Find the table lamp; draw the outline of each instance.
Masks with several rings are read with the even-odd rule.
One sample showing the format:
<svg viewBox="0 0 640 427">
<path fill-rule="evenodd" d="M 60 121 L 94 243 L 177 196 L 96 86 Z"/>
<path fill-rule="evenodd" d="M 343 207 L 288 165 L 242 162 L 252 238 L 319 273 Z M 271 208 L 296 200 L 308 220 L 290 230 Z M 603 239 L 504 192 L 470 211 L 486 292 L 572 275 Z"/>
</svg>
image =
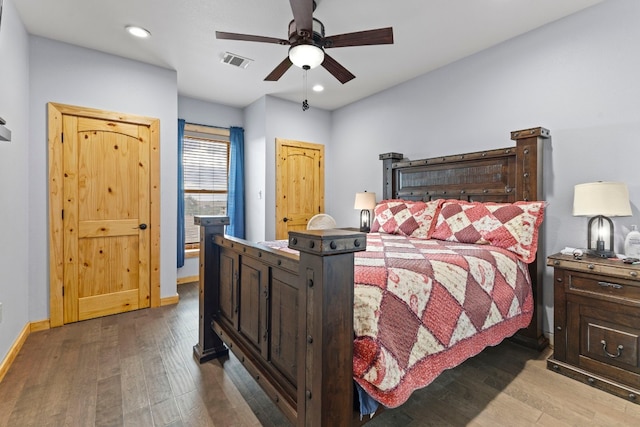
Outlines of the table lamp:
<svg viewBox="0 0 640 427">
<path fill-rule="evenodd" d="M 575 185 L 574 192 L 573 216 L 591 216 L 588 225 L 588 244 L 587 255 L 605 258 L 615 257 L 614 244 L 614 228 L 613 223 L 609 217 L 618 216 L 632 216 L 629 200 L 627 185 L 620 182 L 594 182 Z"/>
<path fill-rule="evenodd" d="M 376 197 L 375 193 L 371 193 L 366 191 L 364 192 L 356 193 L 355 201 L 354 205 L 354 209 L 361 209 L 360 218 L 360 232 L 369 232 L 371 224 L 371 217 L 370 210 L 374 209 L 376 205 Z"/>
</svg>

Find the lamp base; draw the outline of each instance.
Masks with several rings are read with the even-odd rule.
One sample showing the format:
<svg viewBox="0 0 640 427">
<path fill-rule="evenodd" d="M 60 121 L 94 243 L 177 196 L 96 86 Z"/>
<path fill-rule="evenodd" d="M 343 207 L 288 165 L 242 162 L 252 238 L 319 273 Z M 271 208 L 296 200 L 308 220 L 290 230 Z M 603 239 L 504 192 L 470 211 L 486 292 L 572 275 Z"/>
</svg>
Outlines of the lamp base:
<svg viewBox="0 0 640 427">
<path fill-rule="evenodd" d="M 617 257 L 615 251 L 605 250 L 589 249 L 585 252 L 587 256 L 602 258 L 615 258 Z"/>
<path fill-rule="evenodd" d="M 364 232 L 369 233 L 370 229 L 370 211 L 367 209 L 363 209 L 361 210 L 360 221 L 360 232 Z"/>
</svg>

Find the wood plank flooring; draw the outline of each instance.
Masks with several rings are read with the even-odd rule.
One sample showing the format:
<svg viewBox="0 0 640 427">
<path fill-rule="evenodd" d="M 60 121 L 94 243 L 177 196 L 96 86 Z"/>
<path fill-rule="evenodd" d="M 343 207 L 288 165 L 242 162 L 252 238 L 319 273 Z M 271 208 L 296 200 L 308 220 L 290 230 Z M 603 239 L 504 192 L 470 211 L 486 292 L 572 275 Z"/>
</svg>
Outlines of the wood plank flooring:
<svg viewBox="0 0 640 427">
<path fill-rule="evenodd" d="M 192 347 L 197 341 L 198 296 L 196 283 L 179 285 L 180 301 L 178 305 L 138 311 L 81 322 L 31 334 L 0 386 L 0 426 L 286 426 L 290 425 L 233 356 L 223 361 L 213 361 L 200 365 L 192 358 Z M 428 387 L 416 393 L 400 408 L 385 411 L 366 426 L 640 426 L 640 406 L 549 371 L 544 366 L 550 351 L 539 353 L 505 342 L 480 354 L 454 369 L 447 371 Z"/>
</svg>

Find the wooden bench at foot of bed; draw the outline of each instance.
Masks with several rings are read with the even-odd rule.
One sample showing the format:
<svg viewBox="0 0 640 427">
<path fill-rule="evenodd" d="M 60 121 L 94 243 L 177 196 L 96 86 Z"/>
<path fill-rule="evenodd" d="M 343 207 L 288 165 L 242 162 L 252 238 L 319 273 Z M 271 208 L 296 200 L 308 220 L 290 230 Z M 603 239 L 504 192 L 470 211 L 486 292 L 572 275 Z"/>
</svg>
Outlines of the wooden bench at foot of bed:
<svg viewBox="0 0 640 427">
<path fill-rule="evenodd" d="M 296 426 L 346 426 L 359 424 L 358 415 L 353 412 L 353 387 L 352 370 L 353 346 L 354 252 L 366 249 L 366 234 L 342 230 L 319 230 L 289 233 L 289 247 L 298 251 L 300 256 L 224 235 L 224 227 L 229 221 L 227 217 L 196 217 L 196 224 L 201 226 L 199 343 L 194 346 L 194 357 L 201 362 L 233 352 L 279 408 Z M 402 160 L 402 154 L 391 153 L 380 156 L 383 161 L 383 198 L 403 198 L 417 200 L 456 198 L 474 201 L 513 202 L 519 200 L 541 200 L 542 140 L 550 136 L 545 128 L 534 128 L 510 133 L 517 146 L 414 161 Z M 518 340 L 535 348 L 543 348 L 547 342 L 541 332 L 541 280 L 543 263 L 536 261 L 529 265 L 536 308 L 531 325 L 520 334 Z"/>
<path fill-rule="evenodd" d="M 200 281 L 200 342 L 194 346 L 194 355 L 201 363 L 223 355 L 230 349 L 292 423 L 302 426 L 330 426 L 349 425 L 360 416 L 353 411 L 353 383 L 352 379 L 353 349 L 354 252 L 366 250 L 366 234 L 341 230 L 318 230 L 290 233 L 289 245 L 300 252 L 299 257 L 222 234 L 228 217 L 196 217 L 201 230 Z"/>
</svg>

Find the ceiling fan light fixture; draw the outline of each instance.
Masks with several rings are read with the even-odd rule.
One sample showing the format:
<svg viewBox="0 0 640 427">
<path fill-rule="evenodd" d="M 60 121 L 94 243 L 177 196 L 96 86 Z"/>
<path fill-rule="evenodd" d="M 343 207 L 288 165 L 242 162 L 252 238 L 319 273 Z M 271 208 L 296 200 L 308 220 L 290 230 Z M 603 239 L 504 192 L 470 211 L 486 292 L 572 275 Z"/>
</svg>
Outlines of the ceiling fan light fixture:
<svg viewBox="0 0 640 427">
<path fill-rule="evenodd" d="M 300 68 L 307 66 L 311 69 L 318 67 L 324 60 L 324 52 L 321 48 L 311 44 L 297 44 L 299 45 L 292 46 L 289 51 L 289 58 L 293 64 Z"/>
</svg>

